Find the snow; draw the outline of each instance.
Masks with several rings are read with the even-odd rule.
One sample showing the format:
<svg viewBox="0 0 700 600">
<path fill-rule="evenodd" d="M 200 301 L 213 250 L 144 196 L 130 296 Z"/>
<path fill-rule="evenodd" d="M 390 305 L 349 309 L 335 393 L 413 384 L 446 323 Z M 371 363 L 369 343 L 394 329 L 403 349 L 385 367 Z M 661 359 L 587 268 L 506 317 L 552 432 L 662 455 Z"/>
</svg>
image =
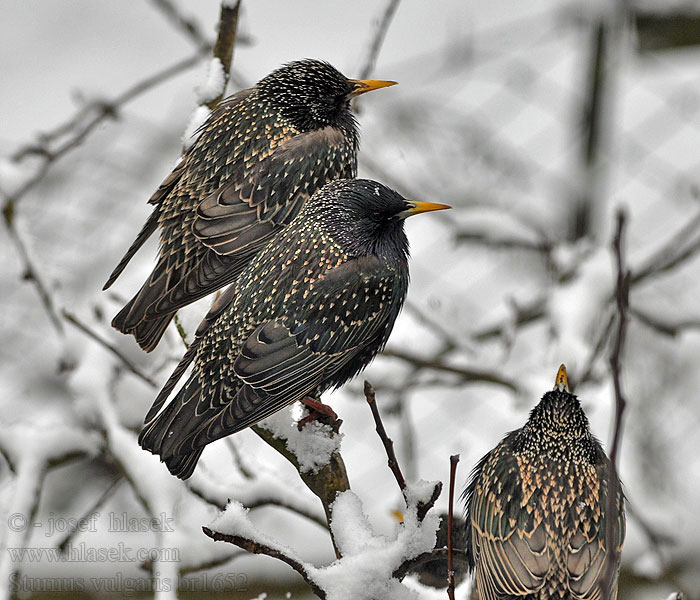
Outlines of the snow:
<svg viewBox="0 0 700 600">
<path fill-rule="evenodd" d="M 18 163 L 6 157 L 0 157 L 0 193 L 11 196 L 24 186 L 29 179 L 36 175 L 36 168 L 25 161 Z"/>
<path fill-rule="evenodd" d="M 292 405 L 286 409 L 279 411 L 261 422 L 260 426 L 273 433 L 277 438 L 285 440 L 287 448 L 297 457 L 301 471 L 314 473 L 327 464 L 333 453 L 340 450 L 343 434 L 335 434 L 331 435 L 332 429 L 329 425 L 315 421 L 310 421 L 299 431 L 296 424 L 298 420 L 294 415 L 296 408 Z"/>
<path fill-rule="evenodd" d="M 394 536 L 386 537 L 375 533 L 363 509 L 362 500 L 353 492 L 349 490 L 338 494 L 333 504 L 331 526 L 334 537 L 343 557 L 324 567 L 317 567 L 302 560 L 294 550 L 279 543 L 276 539 L 257 528 L 249 519 L 248 510 L 240 502 L 231 501 L 223 512 L 211 523 L 210 528 L 214 531 L 253 540 L 284 553 L 302 564 L 310 578 L 326 592 L 329 600 L 368 600 L 379 597 L 388 599 L 413 598 L 419 599 L 419 595 L 392 577 L 392 573 L 405 561 L 434 548 L 439 520 L 437 513 L 429 513 L 422 523 L 418 522 L 415 504 L 410 503 L 404 514 L 404 523 L 396 525 Z M 424 497 L 429 484 L 422 482 L 410 496 L 416 499 Z"/>
<path fill-rule="evenodd" d="M 226 82 L 226 76 L 223 65 L 218 57 L 213 57 L 208 64 L 205 80 L 197 89 L 197 93 L 199 104 L 205 104 L 224 94 Z"/>
<path fill-rule="evenodd" d="M 205 105 L 199 105 L 193 112 L 183 134 L 182 140 L 182 144 L 186 152 L 193 144 L 194 144 L 199 136 L 199 131 L 202 126 L 207 120 L 211 114 L 211 110 Z"/>
</svg>

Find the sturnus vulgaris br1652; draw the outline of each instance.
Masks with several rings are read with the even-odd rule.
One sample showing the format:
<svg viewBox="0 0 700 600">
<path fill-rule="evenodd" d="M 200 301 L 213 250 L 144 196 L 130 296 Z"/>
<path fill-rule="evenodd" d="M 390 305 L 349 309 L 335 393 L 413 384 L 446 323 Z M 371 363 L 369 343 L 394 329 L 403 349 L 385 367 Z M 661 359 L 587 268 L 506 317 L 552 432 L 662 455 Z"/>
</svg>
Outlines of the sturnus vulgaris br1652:
<svg viewBox="0 0 700 600">
<path fill-rule="evenodd" d="M 619 482 L 600 444 L 590 432 L 588 421 L 576 396 L 569 392 L 565 366 L 559 368 L 554 390 L 545 394 L 533 411 L 524 427 L 510 433 L 479 462 L 463 495 L 466 499 L 468 560 L 475 573 L 474 583 L 479 600 L 565 600 L 611 600 L 617 597 L 617 569 L 625 530 L 624 501 Z M 617 492 L 612 515 L 608 508 L 608 489 Z M 614 560 L 614 570 L 606 569 L 608 560 Z M 608 570 L 612 576 L 612 582 L 603 580 Z M 614 547 L 608 547 L 607 539 L 612 539 Z M 608 527 L 612 527 L 612 538 L 608 532 Z"/>
<path fill-rule="evenodd" d="M 369 180 L 341 180 L 329 183 L 305 203 L 299 215 L 262 250 L 221 297 L 199 329 L 195 341 L 150 410 L 139 440 L 142 447 L 160 456 L 174 476 L 189 478 L 205 445 L 250 426 L 291 403 L 338 386 L 362 370 L 385 344 L 404 301 L 408 284 L 408 245 L 403 226 L 404 218 L 417 213 L 448 208 L 440 204 L 412 202 L 380 184 Z M 168 406 L 156 415 L 191 359 L 195 361 L 192 374 Z"/>
<path fill-rule="evenodd" d="M 157 345 L 176 310 L 222 287 L 235 279 L 250 260 L 281 226 L 288 224 L 299 211 L 303 202 L 328 181 L 356 176 L 357 125 L 348 105 L 352 98 L 365 92 L 390 85 L 395 82 L 348 79 L 327 63 L 315 60 L 302 60 L 285 65 L 264 78 L 255 87 L 241 91 L 222 102 L 203 126 L 196 142 L 148 201 L 156 206 L 137 238 L 103 287 L 109 288 L 135 253 L 156 229 L 160 228 L 160 250 L 156 267 L 135 297 L 114 318 L 112 325 L 124 333 L 133 334 L 143 350 L 150 351 Z"/>
</svg>

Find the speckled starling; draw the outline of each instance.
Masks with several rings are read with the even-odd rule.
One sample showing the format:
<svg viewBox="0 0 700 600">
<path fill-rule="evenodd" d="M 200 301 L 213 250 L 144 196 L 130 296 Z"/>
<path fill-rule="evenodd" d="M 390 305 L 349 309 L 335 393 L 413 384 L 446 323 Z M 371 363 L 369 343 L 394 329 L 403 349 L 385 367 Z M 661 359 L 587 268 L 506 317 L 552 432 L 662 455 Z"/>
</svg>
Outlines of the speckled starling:
<svg viewBox="0 0 700 600">
<path fill-rule="evenodd" d="M 395 83 L 386 81 L 348 79 L 327 63 L 308 59 L 287 64 L 265 77 L 254 87 L 237 93 L 221 103 L 205 123 L 196 142 L 148 201 L 156 207 L 138 236 L 104 286 L 109 288 L 136 252 L 156 229 L 160 228 L 160 249 L 157 265 L 138 293 L 114 318 L 112 325 L 123 333 L 133 334 L 143 350 L 150 351 L 157 345 L 176 310 L 234 281 L 245 266 L 281 226 L 288 224 L 299 211 L 303 202 L 328 181 L 356 176 L 358 131 L 348 103 L 354 96 Z"/>
<path fill-rule="evenodd" d="M 625 533 L 624 501 L 619 482 L 600 444 L 590 432 L 589 423 L 577 397 L 569 392 L 566 370 L 563 364 L 559 369 L 554 390 L 547 393 L 532 411 L 525 426 L 510 433 L 478 463 L 462 496 L 466 499 L 468 561 L 475 574 L 474 583 L 479 600 L 574 600 L 613 599 L 617 597 L 617 575 L 620 551 Z M 607 596 L 609 581 L 604 581 L 609 560 L 614 560 L 612 594 Z M 614 512 L 608 510 L 607 489 L 615 490 Z M 608 547 L 607 539 L 613 539 L 613 547 Z"/>
<path fill-rule="evenodd" d="M 224 293 L 200 326 L 193 344 L 152 406 L 139 440 L 142 447 L 160 456 L 174 476 L 189 478 L 205 445 L 252 425 L 284 407 L 307 396 L 318 398 L 323 391 L 340 385 L 363 369 L 385 344 L 404 301 L 408 285 L 408 244 L 402 221 L 410 215 L 450 207 L 440 204 L 409 201 L 381 184 L 367 180 L 340 180 L 328 184 L 308 200 L 292 223 L 277 234 Z M 167 407 L 157 414 L 191 360 L 194 364 L 192 374 Z"/>
</svg>

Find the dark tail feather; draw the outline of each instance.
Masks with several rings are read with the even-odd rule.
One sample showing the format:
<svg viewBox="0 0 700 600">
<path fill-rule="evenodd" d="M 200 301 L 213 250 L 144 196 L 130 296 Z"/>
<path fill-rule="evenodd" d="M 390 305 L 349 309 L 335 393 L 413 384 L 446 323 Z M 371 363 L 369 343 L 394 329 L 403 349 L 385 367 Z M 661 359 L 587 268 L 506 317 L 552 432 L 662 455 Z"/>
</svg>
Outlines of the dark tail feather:
<svg viewBox="0 0 700 600">
<path fill-rule="evenodd" d="M 158 220 L 159 210 L 155 209 L 146 222 L 135 240 L 103 286 L 103 290 L 107 290 L 120 275 L 133 256 L 140 248 L 155 230 L 157 226 Z"/>
<path fill-rule="evenodd" d="M 161 316 L 160 317 L 143 321 L 133 329 L 132 333 L 140 347 L 147 352 L 153 351 L 163 336 L 169 324 L 175 315 L 175 312 Z"/>
<path fill-rule="evenodd" d="M 164 461 L 171 474 L 183 480 L 188 479 L 192 474 L 203 451 L 203 447 L 190 454 L 167 457 Z"/>
<path fill-rule="evenodd" d="M 198 338 L 192 343 L 176 368 L 156 398 L 152 406 L 146 416 L 143 422 L 148 423 L 155 418 L 158 413 L 177 383 L 180 379 L 192 361 L 198 348 L 201 338 Z"/>
<path fill-rule="evenodd" d="M 175 314 L 174 312 L 151 319 L 146 320 L 141 317 L 141 320 L 133 323 L 134 317 L 131 313 L 133 313 L 135 302 L 138 298 L 138 295 L 130 301 L 124 307 L 114 318 L 111 323 L 114 328 L 125 334 L 133 334 L 137 342 L 142 349 L 147 352 L 151 352 L 157 345 Z"/>
<path fill-rule="evenodd" d="M 167 407 L 153 419 L 149 421 L 139 435 L 138 442 L 143 449 L 159 455 L 172 474 L 182 479 L 188 478 L 192 473 L 204 447 L 196 448 L 186 448 L 193 420 L 196 420 L 195 412 L 200 390 L 199 382 L 191 378 L 183 388 Z"/>
</svg>

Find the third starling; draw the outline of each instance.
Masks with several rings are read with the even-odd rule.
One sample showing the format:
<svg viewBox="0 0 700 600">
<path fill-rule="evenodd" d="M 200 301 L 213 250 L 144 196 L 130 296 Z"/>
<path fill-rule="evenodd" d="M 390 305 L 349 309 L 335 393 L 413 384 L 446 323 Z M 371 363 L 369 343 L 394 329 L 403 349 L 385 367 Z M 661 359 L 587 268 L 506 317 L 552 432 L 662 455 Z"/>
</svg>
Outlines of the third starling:
<svg viewBox="0 0 700 600">
<path fill-rule="evenodd" d="M 440 204 L 409 201 L 379 183 L 366 180 L 341 180 L 329 183 L 305 203 L 298 216 L 262 250 L 221 297 L 199 329 L 195 341 L 152 406 L 139 439 L 140 446 L 160 456 L 174 476 L 189 478 L 205 445 L 250 426 L 295 401 L 311 396 L 318 398 L 323 391 L 343 384 L 366 366 L 386 343 L 405 298 L 408 285 L 408 244 L 402 221 L 410 215 L 450 207 Z M 195 360 L 192 374 L 166 408 L 157 413 L 191 360 Z"/>
<path fill-rule="evenodd" d="M 547 393 L 532 411 L 525 426 L 508 434 L 496 447 L 479 462 L 463 495 L 466 500 L 468 562 L 475 573 L 475 597 L 481 600 L 614 600 L 617 596 L 617 572 L 625 530 L 624 501 L 620 486 L 612 467 L 600 444 L 590 432 L 588 421 L 576 396 L 569 392 L 566 370 L 562 364 L 557 375 L 554 390 Z M 608 508 L 607 494 L 609 489 L 617 491 L 612 515 Z M 613 547 L 607 547 L 608 527 L 612 527 Z M 606 570 L 612 575 L 612 587 L 605 579 Z M 609 560 L 615 561 L 611 572 L 606 568 Z"/>
<path fill-rule="evenodd" d="M 357 95 L 395 83 L 388 81 L 347 79 L 328 63 L 308 59 L 287 64 L 265 77 L 254 87 L 238 92 L 221 103 L 203 126 L 196 142 L 148 201 L 156 206 L 137 238 L 105 284 L 104 290 L 111 286 L 135 253 L 156 229 L 160 229 L 160 252 L 155 268 L 136 296 L 114 318 L 112 325 L 123 333 L 132 333 L 143 350 L 150 351 L 157 345 L 176 310 L 222 287 L 235 279 L 250 260 L 281 226 L 288 224 L 299 211 L 303 202 L 328 181 L 356 175 L 358 138 L 357 125 L 349 107 L 350 100 Z"/>
</svg>

